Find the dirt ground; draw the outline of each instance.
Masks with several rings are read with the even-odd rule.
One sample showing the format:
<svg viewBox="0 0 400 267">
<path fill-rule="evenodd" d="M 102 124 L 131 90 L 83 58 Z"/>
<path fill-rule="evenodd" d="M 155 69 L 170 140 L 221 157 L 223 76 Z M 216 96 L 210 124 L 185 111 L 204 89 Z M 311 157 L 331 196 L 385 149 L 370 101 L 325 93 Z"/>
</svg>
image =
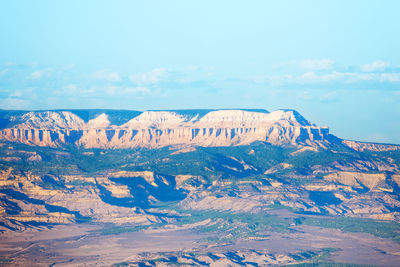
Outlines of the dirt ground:
<svg viewBox="0 0 400 267">
<path fill-rule="evenodd" d="M 400 245 L 388 239 L 377 238 L 369 234 L 361 233 L 349 233 L 334 229 L 329 229 L 303 225 L 293 227 L 295 231 L 288 233 L 281 233 L 271 232 L 267 238 L 263 240 L 238 241 L 234 243 L 220 244 L 210 244 L 203 241 L 211 234 L 200 234 L 190 229 L 179 230 L 128 232 L 115 235 L 100 235 L 98 231 L 103 225 L 80 224 L 76 225 L 57 226 L 52 229 L 45 229 L 41 231 L 30 231 L 22 233 L 4 233 L 0 235 L 0 259 L 12 259 L 11 266 L 41 266 L 45 265 L 56 266 L 109 266 L 118 262 L 133 261 L 142 257 L 144 253 L 191 251 L 220 253 L 236 250 L 248 250 L 253 249 L 267 251 L 272 254 L 285 254 L 308 250 L 314 250 L 324 248 L 339 248 L 324 260 L 330 261 L 361 264 L 370 264 L 384 266 L 395 266 L 400 260 Z"/>
</svg>

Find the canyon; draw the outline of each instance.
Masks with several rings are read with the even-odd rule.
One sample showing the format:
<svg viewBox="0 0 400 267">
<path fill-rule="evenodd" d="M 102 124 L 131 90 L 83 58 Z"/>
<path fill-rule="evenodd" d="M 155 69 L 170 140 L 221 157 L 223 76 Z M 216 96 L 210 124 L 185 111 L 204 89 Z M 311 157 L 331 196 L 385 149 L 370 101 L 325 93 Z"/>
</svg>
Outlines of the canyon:
<svg viewBox="0 0 400 267">
<path fill-rule="evenodd" d="M 1 110 L 0 117 L 0 236 L 4 242 L 0 249 L 0 262 L 23 266 L 36 264 L 57 266 L 96 265 L 156 266 L 191 265 L 218 266 L 261 266 L 271 264 L 307 263 L 332 261 L 359 264 L 391 265 L 400 259 L 400 145 L 369 143 L 342 139 L 329 133 L 329 128 L 314 125 L 294 110 L 186 110 L 164 111 L 83 110 L 31 111 L 11 111 Z M 350 257 L 361 252 L 353 243 L 364 247 L 363 257 Z"/>
</svg>

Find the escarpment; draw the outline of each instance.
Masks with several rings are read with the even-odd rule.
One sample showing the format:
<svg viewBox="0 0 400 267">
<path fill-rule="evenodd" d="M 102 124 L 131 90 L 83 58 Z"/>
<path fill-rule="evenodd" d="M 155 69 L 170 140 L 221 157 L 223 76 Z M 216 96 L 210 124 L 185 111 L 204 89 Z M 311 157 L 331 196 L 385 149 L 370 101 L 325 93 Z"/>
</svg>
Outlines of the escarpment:
<svg viewBox="0 0 400 267">
<path fill-rule="evenodd" d="M 173 145 L 204 146 L 221 146 L 244 145 L 257 141 L 265 141 L 275 145 L 295 144 L 309 144 L 313 142 L 326 142 L 330 137 L 328 127 L 319 127 L 312 124 L 295 111 L 278 110 L 270 113 L 257 111 L 233 110 L 217 110 L 204 113 L 199 112 L 188 115 L 183 112 L 157 111 L 146 111 L 120 125 L 111 124 L 105 112 L 86 122 L 71 112 L 63 111 L 30 112 L 17 117 L 10 118 L 12 125 L 0 131 L 0 139 L 9 141 L 41 146 L 50 146 L 55 147 L 69 144 L 91 148 L 126 148 L 143 147 L 156 148 Z"/>
</svg>

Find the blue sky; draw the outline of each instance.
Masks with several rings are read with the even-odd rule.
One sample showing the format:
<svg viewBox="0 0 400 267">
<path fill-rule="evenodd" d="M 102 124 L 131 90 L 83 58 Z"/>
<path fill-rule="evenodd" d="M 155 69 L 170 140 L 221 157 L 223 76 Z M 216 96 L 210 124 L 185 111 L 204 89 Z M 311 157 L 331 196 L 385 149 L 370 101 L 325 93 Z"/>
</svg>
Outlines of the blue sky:
<svg viewBox="0 0 400 267">
<path fill-rule="evenodd" d="M 339 137 L 357 140 L 400 143 L 400 28 L 400 1 L 288 1 L 82 1 L 22 1 L 0 1 L 0 109 L 15 109 L 109 108 L 142 110 L 151 109 L 224 108 L 263 108 L 270 110 L 285 108 L 296 109 L 315 124 L 328 126 Z"/>
</svg>

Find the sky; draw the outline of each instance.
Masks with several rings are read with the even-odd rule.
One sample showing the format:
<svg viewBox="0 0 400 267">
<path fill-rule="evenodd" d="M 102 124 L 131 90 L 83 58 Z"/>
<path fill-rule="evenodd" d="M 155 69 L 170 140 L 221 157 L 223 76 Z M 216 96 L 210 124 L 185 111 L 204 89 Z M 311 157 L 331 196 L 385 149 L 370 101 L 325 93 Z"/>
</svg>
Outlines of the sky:
<svg viewBox="0 0 400 267">
<path fill-rule="evenodd" d="M 14 0 L 0 2 L 0 108 L 31 110 L 100 108 L 140 110 L 231 108 L 295 109 L 314 124 L 330 127 L 330 132 L 344 139 L 400 144 L 400 15 L 400 1 L 394 0 L 311 1 L 307 0 L 253 1 L 215 1 L 159 0 L 137 1 L 133 0 L 91 1 Z"/>
</svg>

